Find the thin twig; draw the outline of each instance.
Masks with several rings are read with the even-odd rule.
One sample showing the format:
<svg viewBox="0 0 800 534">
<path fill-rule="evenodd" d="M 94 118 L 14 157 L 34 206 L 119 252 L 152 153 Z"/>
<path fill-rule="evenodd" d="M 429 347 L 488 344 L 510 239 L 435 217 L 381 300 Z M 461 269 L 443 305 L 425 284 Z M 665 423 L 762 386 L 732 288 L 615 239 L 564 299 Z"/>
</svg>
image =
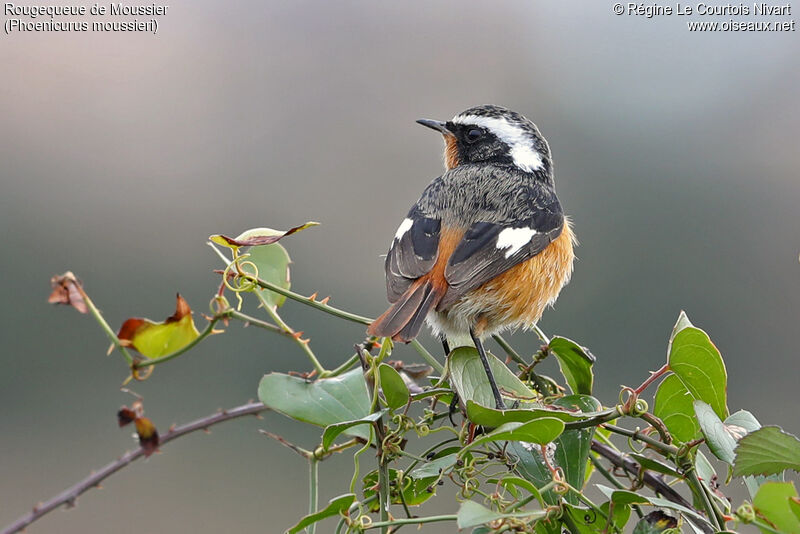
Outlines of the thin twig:
<svg viewBox="0 0 800 534">
<path fill-rule="evenodd" d="M 74 506 L 79 496 L 85 492 L 100 485 L 103 480 L 145 455 L 145 450 L 141 448 L 127 452 L 116 460 L 111 462 L 60 493 L 46 502 L 35 506 L 31 512 L 21 517 L 3 529 L 0 534 L 12 534 L 22 530 L 35 521 L 63 505 Z M 175 439 L 198 430 L 202 430 L 219 423 L 232 419 L 244 416 L 257 414 L 268 409 L 261 402 L 252 402 L 227 410 L 223 410 L 181 426 L 172 429 L 159 438 L 161 446 Z"/>
</svg>

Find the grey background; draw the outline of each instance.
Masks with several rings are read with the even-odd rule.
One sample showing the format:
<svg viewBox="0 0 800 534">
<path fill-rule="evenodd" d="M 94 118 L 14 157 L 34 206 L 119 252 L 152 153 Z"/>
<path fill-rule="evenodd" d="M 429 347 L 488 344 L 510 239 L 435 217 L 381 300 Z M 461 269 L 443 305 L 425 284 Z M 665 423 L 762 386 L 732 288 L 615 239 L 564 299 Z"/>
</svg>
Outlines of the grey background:
<svg viewBox="0 0 800 534">
<path fill-rule="evenodd" d="M 160 319 L 172 312 L 175 290 L 203 312 L 216 284 L 217 260 L 203 242 L 209 234 L 263 226 L 285 228 L 313 219 L 324 224 L 285 241 L 295 262 L 291 276 L 298 292 L 333 294 L 335 304 L 373 317 L 385 309 L 381 256 L 406 210 L 441 168 L 441 140 L 413 122 L 418 117 L 445 118 L 475 104 L 496 103 L 518 110 L 536 121 L 554 151 L 558 192 L 581 240 L 575 276 L 541 326 L 587 344 L 597 356 L 597 395 L 612 403 L 620 384 L 635 385 L 662 363 L 669 333 L 680 308 L 709 333 L 727 360 L 730 409 L 750 408 L 764 423 L 780 423 L 798 433 L 796 331 L 800 304 L 798 138 L 800 133 L 798 33 L 688 33 L 684 18 L 614 16 L 609 1 L 562 2 L 173 2 L 157 34 L 16 34 L 0 38 L 0 162 L 0 201 L 2 296 L 0 331 L 0 524 L 6 523 L 134 445 L 129 431 L 116 428 L 115 410 L 132 398 L 118 391 L 126 369 L 119 355 L 105 357 L 106 339 L 89 317 L 47 305 L 49 276 L 72 269 L 115 327 L 135 314 Z M 168 445 L 161 454 L 120 473 L 83 498 L 76 510 L 55 513 L 30 528 L 29 532 L 281 532 L 306 511 L 306 470 L 300 458 L 256 433 L 265 427 L 310 448 L 319 434 L 273 414 L 261 421 L 246 419 Z M 303 356 L 290 342 L 236 326 L 134 386 L 161 429 L 250 399 L 263 372 L 309 368 Z M 364 330 L 290 304 L 283 309 L 287 322 L 308 333 L 319 356 L 330 366 L 347 357 Z M 350 455 L 322 464 L 323 501 L 346 490 Z M 519 334 L 513 342 L 528 354 L 538 347 L 532 334 Z M 416 361 L 415 353 L 403 346 L 396 355 Z M 452 525 L 425 530 L 449 533 Z"/>
</svg>

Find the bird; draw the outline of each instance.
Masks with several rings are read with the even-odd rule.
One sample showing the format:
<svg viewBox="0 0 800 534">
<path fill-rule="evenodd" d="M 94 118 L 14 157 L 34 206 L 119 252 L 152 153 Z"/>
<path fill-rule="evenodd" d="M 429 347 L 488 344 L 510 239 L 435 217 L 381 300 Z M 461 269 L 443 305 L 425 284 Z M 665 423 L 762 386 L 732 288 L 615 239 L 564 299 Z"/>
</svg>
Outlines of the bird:
<svg viewBox="0 0 800 534">
<path fill-rule="evenodd" d="M 553 162 L 549 146 L 536 125 L 521 114 L 497 105 L 480 105 L 461 112 L 448 121 L 420 119 L 416 122 L 443 134 L 445 172 L 430 183 L 402 221 L 393 238 L 384 263 L 389 309 L 370 324 L 367 331 L 370 336 L 388 337 L 397 342 L 409 342 L 417 336 L 425 322 L 442 341 L 446 355 L 452 346 L 475 344 L 498 409 L 506 408 L 490 367 L 483 341 L 492 334 L 535 326 L 546 307 L 552 306 L 572 274 L 577 242 L 569 219 L 564 212 L 555 191 Z"/>
</svg>

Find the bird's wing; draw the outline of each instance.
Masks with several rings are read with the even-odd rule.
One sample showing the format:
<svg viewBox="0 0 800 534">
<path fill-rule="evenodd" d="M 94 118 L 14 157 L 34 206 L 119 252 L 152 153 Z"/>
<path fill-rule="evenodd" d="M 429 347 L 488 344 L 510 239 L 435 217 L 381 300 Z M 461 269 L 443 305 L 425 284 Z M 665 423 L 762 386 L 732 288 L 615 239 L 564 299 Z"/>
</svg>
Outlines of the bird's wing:
<svg viewBox="0 0 800 534">
<path fill-rule="evenodd" d="M 413 209 L 411 214 L 402 222 L 393 240 L 386 258 L 385 265 L 388 300 L 394 304 L 406 291 L 414 281 L 430 271 L 435 264 L 438 254 L 438 248 L 441 225 L 441 219 L 425 217 L 419 214 L 414 214 Z"/>
<path fill-rule="evenodd" d="M 445 277 L 449 287 L 446 294 L 438 306 L 438 310 L 445 310 L 465 294 L 521 263 L 538 254 L 560 235 L 564 225 L 564 217 L 558 205 L 558 209 L 537 211 L 531 219 L 498 223 L 484 222 L 477 222 L 471 225 L 449 259 L 445 271 Z"/>
</svg>

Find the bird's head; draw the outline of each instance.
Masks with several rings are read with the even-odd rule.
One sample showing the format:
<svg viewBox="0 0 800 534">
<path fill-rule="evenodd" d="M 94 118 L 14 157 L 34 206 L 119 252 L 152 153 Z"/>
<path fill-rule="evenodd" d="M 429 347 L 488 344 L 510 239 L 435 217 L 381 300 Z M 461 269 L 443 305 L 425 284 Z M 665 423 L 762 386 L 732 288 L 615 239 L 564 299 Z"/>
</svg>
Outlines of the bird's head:
<svg viewBox="0 0 800 534">
<path fill-rule="evenodd" d="M 534 123 L 520 114 L 499 106 L 485 105 L 467 109 L 445 122 L 428 119 L 419 119 L 418 123 L 438 131 L 443 135 L 445 142 L 445 165 L 448 170 L 460 165 L 472 163 L 490 163 L 512 165 L 527 173 L 539 172 L 549 175 L 551 166 L 550 150 L 547 143 Z"/>
</svg>

